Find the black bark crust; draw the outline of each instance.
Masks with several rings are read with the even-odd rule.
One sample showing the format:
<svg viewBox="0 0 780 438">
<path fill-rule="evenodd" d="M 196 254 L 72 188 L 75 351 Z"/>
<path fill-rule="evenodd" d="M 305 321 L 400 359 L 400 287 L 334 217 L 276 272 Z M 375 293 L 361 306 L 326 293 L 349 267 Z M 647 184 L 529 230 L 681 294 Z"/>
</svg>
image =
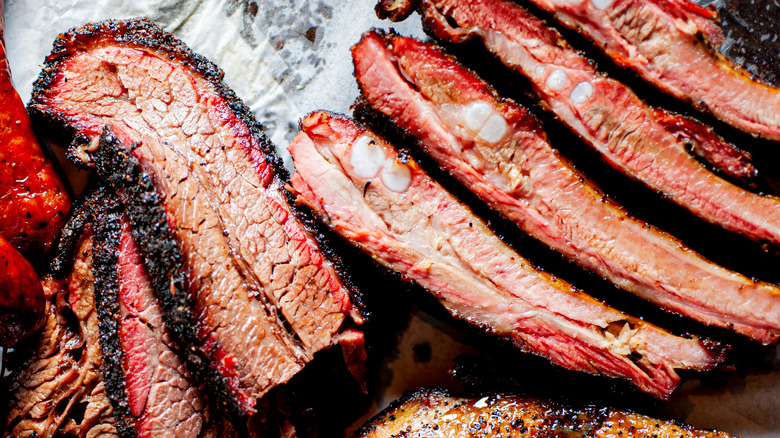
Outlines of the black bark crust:
<svg viewBox="0 0 780 438">
<path fill-rule="evenodd" d="M 282 191 L 292 211 L 317 242 L 320 249 L 332 263 L 334 268 L 341 278 L 359 312 L 364 319 L 369 317 L 360 294 L 337 255 L 329 246 L 329 240 L 309 212 L 296 206 L 293 195 L 284 187 L 290 176 L 274 146 L 264 134 L 262 125 L 256 120 L 250 110 L 223 81 L 224 72 L 204 57 L 195 53 L 182 42 L 154 23 L 144 18 L 127 20 L 110 20 L 92 23 L 72 29 L 58 37 L 40 75 L 34 84 L 32 99 L 28 105 L 28 110 L 38 126 L 42 127 L 48 136 L 60 144 L 70 144 L 68 158 L 79 167 L 91 167 L 95 163 L 85 163 L 75 157 L 74 152 L 81 145 L 89 144 L 90 140 L 77 129 L 66 116 L 45 103 L 47 90 L 59 81 L 63 65 L 71 55 L 102 42 L 116 42 L 126 45 L 136 46 L 162 54 L 169 59 L 187 67 L 210 82 L 236 115 L 249 129 L 251 133 L 258 141 L 267 164 L 271 165 L 275 172 L 274 181 L 270 184 Z"/>
<path fill-rule="evenodd" d="M 75 201 L 68 220 L 60 233 L 54 253 L 54 257 L 50 263 L 49 268 L 56 278 L 61 278 L 69 274 L 71 269 L 74 258 L 74 252 L 78 242 L 82 236 L 82 232 L 85 226 L 93 221 L 94 209 L 101 203 L 100 199 L 105 196 L 105 190 L 94 178 L 89 181 L 86 187 Z"/>
<path fill-rule="evenodd" d="M 194 304 L 187 290 L 186 274 L 178 243 L 167 221 L 162 195 L 158 194 L 150 177 L 142 170 L 139 162 L 132 152 L 133 147 L 125 147 L 109 129 L 105 127 L 101 136 L 99 146 L 93 157 L 97 172 L 103 181 L 114 190 L 125 207 L 127 217 L 130 223 L 133 237 L 141 250 L 155 293 L 162 306 L 165 322 L 182 348 L 193 375 L 211 390 L 212 400 L 233 416 L 240 419 L 245 413 L 234 398 L 227 382 L 217 371 L 207 353 L 201 349 L 197 335 L 200 326 L 191 310 Z"/>
<path fill-rule="evenodd" d="M 219 67 L 202 56 L 192 51 L 188 46 L 156 24 L 145 18 L 137 18 L 126 20 L 109 20 L 91 23 L 72 29 L 61 35 L 55 40 L 52 51 L 47 57 L 42 72 L 34 83 L 32 96 L 28 108 L 32 115 L 52 138 L 60 140 L 60 144 L 68 144 L 78 132 L 69 123 L 65 115 L 54 111 L 45 102 L 46 93 L 53 85 L 61 80 L 62 66 L 71 55 L 103 43 L 118 43 L 125 46 L 136 46 L 143 49 L 150 50 L 190 69 L 210 82 L 236 115 L 249 129 L 253 136 L 257 138 L 266 160 L 275 169 L 277 177 L 284 181 L 289 180 L 289 173 L 286 169 L 274 146 L 264 134 L 262 125 L 255 119 L 250 110 L 223 81 L 224 73 Z"/>
<path fill-rule="evenodd" d="M 135 437 L 134 419 L 130 411 L 125 384 L 123 367 L 124 359 L 124 352 L 121 347 L 119 335 L 121 321 L 119 315 L 119 286 L 118 263 L 123 208 L 114 195 L 101 190 L 103 196 L 96 196 L 92 198 L 95 202 L 92 218 L 94 226 L 93 265 L 95 280 L 95 304 L 98 317 L 99 341 L 103 358 L 102 375 L 108 397 L 112 404 L 119 434 L 123 438 Z"/>
</svg>

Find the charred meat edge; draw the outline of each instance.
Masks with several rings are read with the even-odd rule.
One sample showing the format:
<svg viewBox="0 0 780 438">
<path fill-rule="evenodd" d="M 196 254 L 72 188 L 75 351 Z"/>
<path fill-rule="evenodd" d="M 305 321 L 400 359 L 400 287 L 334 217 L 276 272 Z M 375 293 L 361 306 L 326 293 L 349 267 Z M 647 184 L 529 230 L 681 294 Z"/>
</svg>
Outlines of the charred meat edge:
<svg viewBox="0 0 780 438">
<path fill-rule="evenodd" d="M 601 112 L 594 115 L 588 121 L 599 126 L 591 129 L 585 126 L 581 115 L 573 114 L 573 107 L 553 96 L 560 91 L 546 91 L 541 88 L 555 69 L 549 69 L 545 63 L 529 59 L 545 68 L 540 77 L 530 77 L 534 71 L 527 74 L 543 103 L 587 143 L 600 152 L 606 161 L 626 174 L 708 221 L 757 241 L 766 241 L 780 246 L 780 198 L 752 193 L 722 179 L 686 153 L 684 141 L 667 124 L 655 108 L 650 108 L 623 84 L 597 73 L 588 59 L 572 49 L 556 31 L 515 3 L 507 0 L 475 0 L 468 2 L 452 0 L 425 0 L 420 5 L 425 30 L 439 39 L 454 42 L 463 42 L 474 36 L 482 40 L 490 52 L 515 71 L 525 75 L 521 66 L 511 59 L 513 44 L 522 51 L 530 47 L 538 53 L 548 57 L 556 55 L 555 64 L 587 77 L 594 82 L 594 98 L 601 98 L 605 103 L 598 108 Z M 634 110 L 633 115 L 642 119 L 632 121 L 642 127 L 644 144 L 652 151 L 638 151 L 634 141 L 626 138 L 627 132 L 616 134 L 605 125 L 626 126 L 626 111 L 616 109 L 612 106 L 616 100 Z M 506 30 L 519 30 L 533 35 L 534 42 L 516 43 L 505 34 Z M 684 181 L 670 177 L 684 171 L 688 180 Z M 481 28 L 479 23 L 489 18 L 492 28 Z M 699 134 L 705 135 L 709 128 L 697 123 Z M 562 90 L 567 90 L 577 82 L 570 78 Z M 641 166 L 642 160 L 655 163 L 651 166 Z M 598 95 L 600 90 L 614 94 L 609 96 Z M 597 135 L 608 135 L 607 140 L 598 139 Z M 703 186 L 706 190 L 693 190 Z M 640 136 L 634 130 L 633 137 Z M 648 136 L 655 136 L 652 142 Z"/>
<path fill-rule="evenodd" d="M 252 136 L 258 139 L 267 162 L 272 166 L 276 178 L 284 182 L 288 181 L 290 175 L 273 145 L 263 132 L 263 128 L 254 117 L 249 109 L 223 81 L 224 73 L 219 67 L 201 55 L 194 52 L 180 40 L 145 18 L 126 20 L 109 20 L 87 24 L 60 35 L 54 43 L 52 51 L 47 57 L 41 73 L 33 85 L 32 98 L 28 105 L 28 111 L 36 124 L 51 138 L 62 144 L 69 144 L 68 151 L 70 155 L 91 141 L 69 124 L 64 114 L 53 113 L 50 107 L 44 107 L 37 103 L 35 97 L 53 85 L 60 73 L 60 66 L 69 56 L 93 43 L 105 40 L 150 48 L 199 74 L 214 87 L 218 94 L 228 105 L 231 110 L 248 128 Z M 359 323 L 370 317 L 370 312 L 366 309 L 359 289 L 355 287 L 341 258 L 330 246 L 321 226 L 308 210 L 297 208 L 292 195 L 285 190 L 284 194 L 294 214 L 318 243 L 320 251 L 327 257 L 349 292 L 356 309 L 352 316 Z M 70 159 L 76 165 L 82 165 L 82 160 Z"/>
<path fill-rule="evenodd" d="M 406 394 L 401 398 L 394 401 L 384 410 L 364 424 L 355 434 L 355 438 L 378 438 L 428 436 L 426 432 L 434 430 L 445 435 L 477 431 L 494 433 L 498 436 L 506 432 L 513 436 L 540 436 L 637 437 L 657 437 L 662 436 L 684 438 L 730 438 L 729 433 L 703 430 L 671 421 L 655 419 L 644 415 L 609 408 L 589 405 L 581 406 L 566 406 L 555 402 L 511 394 L 491 393 L 459 397 L 439 388 L 424 388 Z"/>
<path fill-rule="evenodd" d="M 491 206 L 527 232 L 581 265 L 612 281 L 620 287 L 673 311 L 707 324 L 728 328 L 766 344 L 774 343 L 780 335 L 780 321 L 771 315 L 780 315 L 780 289 L 768 283 L 758 282 L 721 267 L 705 259 L 668 234 L 633 218 L 620 206 L 607 198 L 583 176 L 556 157 L 540 125 L 526 109 L 507 99 L 502 99 L 485 83 L 437 48 L 405 37 L 369 31 L 353 49 L 356 76 L 365 102 L 383 115 L 391 118 L 443 167 Z M 579 210 L 565 202 L 569 193 L 575 202 L 588 202 L 589 208 L 605 224 L 611 224 L 611 230 L 635 230 L 609 236 L 597 231 L 591 237 L 573 222 L 577 219 L 559 215 L 554 206 L 531 194 L 526 198 L 541 200 L 546 209 L 538 209 L 522 195 L 499 188 L 489 176 L 491 167 L 500 166 L 496 158 L 481 158 L 477 147 L 469 148 L 469 139 L 463 139 L 440 112 L 453 111 L 437 105 L 468 105 L 462 98 L 450 98 L 452 88 L 436 85 L 437 80 L 464 88 L 463 94 L 472 96 L 475 102 L 490 106 L 492 113 L 507 120 L 506 133 L 496 142 L 485 142 L 484 150 L 510 149 L 523 156 L 525 146 L 511 134 L 517 130 L 524 132 L 531 148 L 529 159 L 544 154 L 540 162 L 561 178 L 555 198 L 561 210 Z M 509 160 L 505 169 L 494 171 L 511 182 L 513 169 L 523 179 L 529 170 Z M 623 256 L 636 248 L 646 248 L 643 264 L 647 269 L 637 271 L 633 261 Z M 414 66 L 413 61 L 427 60 L 433 73 L 441 71 L 449 77 L 431 79 L 425 65 Z M 632 248 L 621 244 L 604 246 L 611 240 L 623 241 L 619 236 L 631 235 Z M 537 187 L 545 176 L 528 176 L 530 188 Z M 464 157 L 469 150 L 477 150 L 473 158 Z M 421 109 L 418 117 L 411 116 L 414 107 Z M 475 160 L 486 164 L 483 169 L 474 164 Z M 421 83 L 432 84 L 426 93 Z M 749 297 L 753 300 L 748 308 L 744 300 Z M 711 298 L 716 294 L 721 298 L 719 303 Z M 392 80 L 395 87 L 387 85 Z M 545 152 L 533 152 L 544 148 Z M 462 147 L 464 152 L 455 152 Z"/>
<path fill-rule="evenodd" d="M 598 302 L 562 281 L 555 279 L 527 265 L 518 269 L 536 281 L 549 283 L 550 287 L 594 312 L 609 313 L 599 317 L 640 331 L 650 338 L 640 344 L 650 348 L 651 359 L 646 358 L 633 363 L 635 357 L 622 355 L 600 346 L 593 346 L 590 341 L 573 338 L 553 320 L 542 323 L 532 319 L 525 323 L 550 335 L 578 341 L 576 351 L 582 350 L 582 354 L 570 357 L 572 364 L 555 357 L 564 353 L 546 345 L 540 340 L 538 345 L 531 345 L 536 339 L 531 332 L 516 331 L 517 327 L 493 327 L 478 314 L 481 310 L 456 295 L 458 287 L 454 282 L 444 286 L 436 282 L 450 282 L 435 275 L 429 282 L 421 272 L 427 272 L 426 264 L 413 258 L 401 262 L 406 251 L 417 253 L 413 245 L 404 242 L 388 248 L 386 253 L 381 253 L 377 246 L 380 232 L 360 227 L 358 220 L 346 222 L 338 202 L 351 202 L 348 197 L 336 201 L 328 199 L 327 188 L 307 178 L 316 179 L 321 171 L 320 164 L 305 164 L 302 160 L 326 161 L 334 172 L 342 172 L 346 186 L 361 184 L 350 189 L 364 193 L 379 177 L 371 178 L 362 190 L 363 182 L 347 175 L 343 161 L 348 158 L 333 156 L 342 163 L 333 163 L 316 152 L 317 142 L 308 133 L 320 131 L 314 137 L 330 136 L 325 140 L 328 144 L 351 141 L 353 137 L 367 136 L 385 151 L 393 150 L 369 131 L 346 118 L 319 111 L 306 117 L 302 123 L 302 130 L 289 146 L 298 171 L 292 178 L 293 189 L 298 193 L 299 202 L 309 205 L 336 231 L 369 254 L 378 262 L 392 269 L 401 269 L 401 274 L 427 288 L 440 299 L 451 314 L 514 342 L 521 349 L 541 355 L 562 366 L 583 371 L 621 377 L 634 376 L 633 383 L 640 388 L 661 398 L 668 397 L 679 378 L 673 371 L 674 367 L 702 369 L 711 368 L 722 360 L 722 352 L 716 347 L 696 340 L 680 339 L 661 329 L 628 316 Z M 525 301 L 520 295 L 522 291 L 511 293 L 503 276 L 511 274 L 500 274 L 498 279 L 487 278 L 481 270 L 474 281 L 484 282 L 485 286 L 480 293 L 489 295 L 495 306 L 516 302 L 532 308 L 539 306 L 532 300 Z M 663 353 L 658 353 L 661 347 L 650 340 L 668 337 L 674 342 L 689 343 L 686 347 L 681 346 L 673 348 L 690 348 L 698 357 L 689 364 L 674 358 L 665 358 Z M 420 180 L 420 187 L 429 188 L 448 200 L 452 197 L 433 181 L 410 159 L 396 156 L 409 166 L 412 181 Z M 474 232 L 481 233 L 475 238 L 481 242 L 487 237 L 494 236 L 478 218 L 472 215 L 469 221 L 469 235 Z M 617 327 L 599 328 L 592 322 L 572 320 L 567 322 L 601 334 L 607 339 Z M 524 264 L 517 254 L 503 246 L 497 249 L 503 254 L 511 252 L 513 258 Z M 460 213 L 470 214 L 469 210 L 452 198 Z M 404 271 L 404 263 L 415 263 L 409 272 Z M 368 204 L 350 205 L 355 208 L 371 209 Z M 393 236 L 386 236 L 385 245 L 392 245 Z M 334 203 L 333 211 L 324 205 L 329 202 Z M 509 324 L 505 321 L 494 320 L 498 324 Z M 561 321 L 573 319 L 563 315 Z M 595 363 L 596 359 L 604 363 L 600 366 Z M 667 364 L 658 364 L 665 360 L 672 361 Z M 347 196 L 342 187 L 339 192 Z M 467 292 L 462 292 L 466 296 L 473 296 Z"/>
<path fill-rule="evenodd" d="M 127 207 L 134 235 L 145 255 L 147 266 L 155 283 L 155 288 L 165 307 L 169 327 L 184 340 L 192 338 L 192 318 L 183 297 L 184 274 L 181 268 L 171 266 L 180 263 L 181 257 L 165 221 L 165 213 L 148 177 L 142 173 L 131 157 L 121 151 L 116 138 L 108 132 L 103 132 L 100 148 L 102 152 L 113 151 L 114 157 L 104 156 L 95 160 L 118 160 L 124 163 L 111 163 L 98 169 L 104 179 L 113 185 Z M 222 73 L 216 66 L 188 49 L 184 44 L 146 20 L 97 22 L 72 31 L 58 39 L 34 90 L 35 94 L 44 92 L 57 78 L 59 67 L 70 54 L 89 44 L 102 41 L 135 44 L 154 49 L 200 74 L 215 87 L 221 98 L 227 101 L 230 108 L 260 142 L 267 160 L 276 172 L 275 177 L 286 181 L 289 177 L 270 142 L 263 136 L 260 126 L 251 115 L 248 108 L 221 81 Z M 356 295 L 339 259 L 332 251 L 311 218 L 305 216 L 301 210 L 293 207 L 293 212 L 308 232 L 318 241 L 321 252 L 329 257 L 329 261 L 352 297 L 352 301 L 357 305 L 351 315 L 358 324 L 368 315 L 362 311 L 360 296 Z M 74 151 L 91 141 L 70 127 L 63 115 L 55 113 L 33 100 L 28 109 L 60 139 L 72 138 L 70 152 Z M 223 379 L 206 370 L 205 360 L 190 350 L 187 358 L 202 372 L 196 374 L 212 384 Z M 217 393 L 217 401 L 234 413 L 243 410 L 227 397 L 228 386 L 223 380 Z M 290 194 L 285 191 L 284 195 L 292 206 Z M 122 165 L 123 171 L 116 171 L 116 164 Z M 123 188 L 128 188 L 135 193 L 124 193 Z M 158 239 L 150 238 L 156 232 Z M 188 342 L 180 342 L 184 345 L 193 345 Z"/>
<path fill-rule="evenodd" d="M 619 65 L 633 70 L 645 80 L 665 92 L 693 104 L 697 109 L 709 112 L 721 120 L 743 131 L 780 142 L 780 111 L 766 112 L 771 107 L 780 108 L 780 89 L 762 82 L 714 51 L 712 45 L 720 45 L 724 38 L 722 31 L 714 20 L 716 13 L 687 0 L 658 1 L 634 0 L 615 1 L 603 10 L 586 1 L 578 5 L 550 0 L 531 0 L 534 4 L 553 14 L 558 21 L 570 28 L 576 29 L 588 37 Z M 654 35 L 659 34 L 669 44 L 658 54 L 642 49 L 642 44 L 653 44 Z M 679 58 L 687 54 L 691 65 L 682 65 Z M 660 57 L 669 58 L 673 64 L 664 67 L 665 61 L 656 62 Z"/>
</svg>

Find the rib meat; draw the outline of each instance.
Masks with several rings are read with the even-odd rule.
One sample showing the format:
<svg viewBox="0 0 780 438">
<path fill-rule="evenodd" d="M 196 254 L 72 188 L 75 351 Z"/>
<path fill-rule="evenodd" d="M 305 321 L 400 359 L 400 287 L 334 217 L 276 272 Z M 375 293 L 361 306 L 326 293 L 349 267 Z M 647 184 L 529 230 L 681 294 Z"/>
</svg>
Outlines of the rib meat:
<svg viewBox="0 0 780 438">
<path fill-rule="evenodd" d="M 622 287 L 667 309 L 712 325 L 730 328 L 767 344 L 776 341 L 780 335 L 780 289 L 770 284 L 755 281 L 711 263 L 668 234 L 632 217 L 618 205 L 608 199 L 591 183 L 577 172 L 550 147 L 540 125 L 527 110 L 509 100 L 502 100 L 483 82 L 452 59 L 433 47 L 408 38 L 370 32 L 353 49 L 356 76 L 366 103 L 395 122 L 399 127 L 416 138 L 419 145 L 443 167 L 490 205 L 531 234 L 575 262 Z"/>
<path fill-rule="evenodd" d="M 37 117 L 72 141 L 70 156 L 85 165 L 95 166 L 100 177 L 115 190 L 127 210 L 128 218 L 164 312 L 167 325 L 185 350 L 198 378 L 209 381 L 217 402 L 238 413 L 253 413 L 256 399 L 295 374 L 318 351 L 336 342 L 336 335 L 350 319 L 362 320 L 334 263 L 326 257 L 311 232 L 288 203 L 282 184 L 286 173 L 250 112 L 222 82 L 222 71 L 158 27 L 145 20 L 100 22 L 76 29 L 60 37 L 35 88 L 29 108 Z"/>
<path fill-rule="evenodd" d="M 488 394 L 481 397 L 456 397 L 441 389 L 420 389 L 394 402 L 386 409 L 367 422 L 355 435 L 360 438 L 388 438 L 400 436 L 408 438 L 442 436 L 476 437 L 481 436 L 533 437 L 537 436 L 610 438 L 615 437 L 640 438 L 674 437 L 679 438 L 730 438 L 729 433 L 703 430 L 630 412 L 592 406 L 572 407 L 538 399 L 506 394 Z"/>
<path fill-rule="evenodd" d="M 751 75 L 715 52 L 713 48 L 723 42 L 723 34 L 715 19 L 717 13 L 686 0 L 659 1 L 625 0 L 600 2 L 584 1 L 574 3 L 563 0 L 532 0 L 534 4 L 552 13 L 566 26 L 577 29 L 592 39 L 618 64 L 633 70 L 646 80 L 669 94 L 692 103 L 700 110 L 708 111 L 723 121 L 749 133 L 780 141 L 780 89 L 753 79 Z"/>
<path fill-rule="evenodd" d="M 666 399 L 680 380 L 674 368 L 708 369 L 720 361 L 719 353 L 696 340 L 681 338 L 601 304 L 568 284 L 536 269 L 488 230 L 486 224 L 426 175 L 415 162 L 398 153 L 372 133 L 348 119 L 319 112 L 307 116 L 302 122 L 302 129 L 289 146 L 296 169 L 290 181 L 300 201 L 311 207 L 333 229 L 384 265 L 425 287 L 455 316 L 510 340 L 520 347 L 547 358 L 556 364 L 571 369 L 625 378 L 646 392 Z"/>
<path fill-rule="evenodd" d="M 589 60 L 572 49 L 558 33 L 521 7 L 509 0 L 423 0 L 420 5 L 427 30 L 445 40 L 460 41 L 476 36 L 505 64 L 528 78 L 537 94 L 551 111 L 585 141 L 598 150 L 609 163 L 706 220 L 754 239 L 780 244 L 780 201 L 777 197 L 759 195 L 743 189 L 717 176 L 687 152 L 685 145 L 686 141 L 700 142 L 697 138 L 682 139 L 675 128 L 669 128 L 669 120 L 659 111 L 648 106 L 623 84 L 599 74 Z M 698 135 L 706 135 L 715 144 L 719 143 L 716 155 L 730 157 L 725 167 L 737 166 L 741 154 L 728 151 L 729 147 L 700 124 L 691 121 L 688 130 L 694 129 Z"/>
</svg>

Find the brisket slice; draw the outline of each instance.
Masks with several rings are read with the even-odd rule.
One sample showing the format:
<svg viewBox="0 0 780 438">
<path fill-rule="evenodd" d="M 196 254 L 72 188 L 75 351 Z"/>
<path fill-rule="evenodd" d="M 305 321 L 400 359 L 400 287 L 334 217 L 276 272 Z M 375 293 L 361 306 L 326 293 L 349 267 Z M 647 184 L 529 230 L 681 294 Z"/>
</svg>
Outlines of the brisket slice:
<svg viewBox="0 0 780 438">
<path fill-rule="evenodd" d="M 218 402 L 237 412 L 252 413 L 255 400 L 296 373 L 318 351 L 334 343 L 337 332 L 352 318 L 359 322 L 362 317 L 350 300 L 349 289 L 308 228 L 291 207 L 283 187 L 286 171 L 249 111 L 222 82 L 222 71 L 147 20 L 101 22 L 76 29 L 59 38 L 36 85 L 29 110 L 67 139 L 72 139 L 71 158 L 96 168 L 101 177 L 115 189 L 125 208 L 167 321 L 200 377 L 211 383 Z"/>
<path fill-rule="evenodd" d="M 528 77 L 536 93 L 551 111 L 585 141 L 601 153 L 610 164 L 708 221 L 753 239 L 780 244 L 780 199 L 772 196 L 762 196 L 743 189 L 715 175 L 686 151 L 686 139 L 681 137 L 679 130 L 668 128 L 668 121 L 644 102 L 626 85 L 597 73 L 590 60 L 572 49 L 557 32 L 510 0 L 436 0 L 422 2 L 421 7 L 427 30 L 443 39 L 460 42 L 475 35 L 482 40 L 487 48 L 507 66 Z M 702 124 L 690 122 L 701 135 L 713 136 Z M 738 160 L 740 154 L 726 151 L 726 155 Z"/>
<path fill-rule="evenodd" d="M 95 207 L 95 245 L 96 297 L 101 333 L 101 347 L 104 353 L 103 373 L 109 395 L 114 405 L 120 431 L 127 432 L 127 436 L 148 437 L 186 437 L 215 436 L 217 424 L 209 424 L 208 402 L 204 389 L 194 381 L 163 323 L 162 311 L 155 297 L 138 248 L 133 239 L 119 203 L 112 195 L 106 193 Z"/>
<path fill-rule="evenodd" d="M 119 437 L 112 405 L 109 400 L 101 374 L 102 358 L 99 342 L 98 318 L 94 303 L 94 282 L 92 226 L 88 225 L 74 246 L 75 255 L 71 269 L 63 280 L 50 276 L 43 277 L 43 285 L 47 298 L 45 324 L 40 337 L 34 346 L 32 356 L 20 369 L 10 390 L 10 405 L 5 425 L 7 437 L 49 437 L 56 436 L 95 437 Z"/>
<path fill-rule="evenodd" d="M 716 13 L 687 0 L 657 1 L 629 0 L 615 0 L 608 7 L 600 9 L 591 2 L 574 3 L 545 0 L 531 0 L 534 4 L 554 14 L 559 21 L 568 27 L 577 29 L 595 42 L 619 65 L 632 69 L 644 79 L 667 93 L 694 104 L 697 108 L 711 113 L 720 119 L 746 132 L 774 140 L 780 141 L 780 89 L 758 81 L 750 74 L 715 52 L 713 46 L 718 46 L 724 39 L 723 32 L 715 21 Z"/>
<path fill-rule="evenodd" d="M 442 389 L 421 389 L 408 394 L 392 403 L 389 407 L 367 422 L 354 436 L 361 438 L 387 438 L 401 436 L 408 438 L 438 436 L 473 436 L 475 431 L 481 436 L 505 436 L 616 437 L 730 438 L 729 433 L 697 429 L 670 421 L 659 420 L 640 414 L 593 406 L 574 407 L 543 400 L 508 394 L 484 394 L 480 396 L 457 397 Z"/>
<path fill-rule="evenodd" d="M 416 139 L 419 145 L 443 167 L 490 205 L 529 233 L 582 266 L 610 280 L 619 286 L 668 309 L 708 324 L 729 328 L 766 344 L 777 341 L 780 334 L 780 289 L 768 283 L 757 282 L 708 261 L 668 234 L 632 217 L 575 170 L 552 149 L 540 125 L 526 109 L 509 100 L 502 100 L 481 80 L 435 47 L 407 38 L 370 32 L 353 48 L 355 74 L 367 104 L 390 119 Z"/>
<path fill-rule="evenodd" d="M 679 381 L 675 368 L 706 369 L 714 367 L 721 359 L 720 352 L 695 339 L 684 339 L 604 305 L 566 283 L 536 269 L 488 229 L 485 223 L 425 174 L 414 161 L 398 153 L 374 134 L 348 119 L 317 111 L 302 120 L 302 129 L 289 146 L 296 169 L 290 181 L 299 201 L 311 207 L 330 227 L 384 265 L 427 289 L 455 316 L 487 331 L 508 339 L 524 350 L 540 355 L 565 368 L 628 379 L 639 388 L 658 397 L 667 398 Z"/>
</svg>

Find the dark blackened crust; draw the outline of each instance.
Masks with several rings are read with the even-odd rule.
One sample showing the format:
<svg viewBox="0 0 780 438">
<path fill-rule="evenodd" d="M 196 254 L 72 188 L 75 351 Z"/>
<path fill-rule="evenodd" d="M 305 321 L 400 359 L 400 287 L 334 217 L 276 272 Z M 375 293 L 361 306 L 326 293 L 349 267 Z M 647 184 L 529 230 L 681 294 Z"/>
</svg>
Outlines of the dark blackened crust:
<svg viewBox="0 0 780 438">
<path fill-rule="evenodd" d="M 417 7 L 417 1 L 413 0 L 379 0 L 375 8 L 375 12 L 380 19 L 389 19 L 394 22 L 404 21 Z"/>
<path fill-rule="evenodd" d="M 367 421 L 354 435 L 355 438 L 361 438 L 373 433 L 380 426 L 384 423 L 395 420 L 394 417 L 403 406 L 410 402 L 417 401 L 421 404 L 432 397 L 445 397 L 449 396 L 449 392 L 439 386 L 434 388 L 424 388 L 412 391 L 407 391 L 399 398 L 393 401 L 383 410 Z"/>
<path fill-rule="evenodd" d="M 117 270 L 121 229 L 122 206 L 114 195 L 101 190 L 104 196 L 96 196 L 91 199 L 97 202 L 94 206 L 92 219 L 94 224 L 93 265 L 95 280 L 95 305 L 98 316 L 99 340 L 103 358 L 102 375 L 108 397 L 113 407 L 117 430 L 121 438 L 131 438 L 135 436 L 134 422 L 130 410 L 124 380 L 123 362 L 124 356 L 119 337 L 120 324 L 119 313 L 119 279 Z"/>
<path fill-rule="evenodd" d="M 125 207 L 127 216 L 131 225 L 132 234 L 144 257 L 144 262 L 157 297 L 162 306 L 166 324 L 175 336 L 178 344 L 187 347 L 183 352 L 190 365 L 190 371 L 200 381 L 205 383 L 212 392 L 212 400 L 225 410 L 238 418 L 244 415 L 244 411 L 230 395 L 229 385 L 211 364 L 211 360 L 199 350 L 197 336 L 199 326 L 191 312 L 193 305 L 188 295 L 183 260 L 176 240 L 167 220 L 162 198 L 156 191 L 150 177 L 141 170 L 139 161 L 132 155 L 131 149 L 120 142 L 106 126 L 101 136 L 99 146 L 93 157 L 96 169 L 102 180 L 114 190 Z"/>
<path fill-rule="evenodd" d="M 257 138 L 269 164 L 273 166 L 279 178 L 283 181 L 289 180 L 289 175 L 273 145 L 262 132 L 263 128 L 254 117 L 249 109 L 223 81 L 224 72 L 218 67 L 204 57 L 193 52 L 188 46 L 156 24 L 145 18 L 137 18 L 126 20 L 110 20 L 91 23 L 72 29 L 61 35 L 55 40 L 51 54 L 47 56 L 43 69 L 33 86 L 32 98 L 28 106 L 29 112 L 35 117 L 35 121 L 57 140 L 66 140 L 60 144 L 68 144 L 76 134 L 76 130 L 68 125 L 63 115 L 50 113 L 48 108 L 43 110 L 38 98 L 60 79 L 61 65 L 72 55 L 102 42 L 113 43 L 155 51 L 173 61 L 187 67 L 210 82 L 240 120 L 246 124 L 253 136 Z"/>
<path fill-rule="evenodd" d="M 70 214 L 68 221 L 63 228 L 59 236 L 55 252 L 54 257 L 50 263 L 50 271 L 58 278 L 62 278 L 70 273 L 70 268 L 74 259 L 73 255 L 77 244 L 81 236 L 84 226 L 88 223 L 92 222 L 94 213 L 94 208 L 99 205 L 100 201 L 105 195 L 105 190 L 94 178 L 89 181 L 87 186 L 76 200 Z"/>
<path fill-rule="evenodd" d="M 55 43 L 51 54 L 47 57 L 43 70 L 34 84 L 33 96 L 28 106 L 28 110 L 38 126 L 42 127 L 48 136 L 60 144 L 69 144 L 69 158 L 80 167 L 92 166 L 73 156 L 79 147 L 89 143 L 90 139 L 79 133 L 77 128 L 69 124 L 65 116 L 39 100 L 60 79 L 62 64 L 73 54 L 102 42 L 123 44 L 153 50 L 173 61 L 187 67 L 210 82 L 236 115 L 249 129 L 260 145 L 266 161 L 275 171 L 275 183 L 283 192 L 294 213 L 317 241 L 323 253 L 332 261 L 334 268 L 341 277 L 355 302 L 357 310 L 363 317 L 367 317 L 360 295 L 356 291 L 336 253 L 329 248 L 328 240 L 313 219 L 312 215 L 299 208 L 295 208 L 294 197 L 282 187 L 289 179 L 289 173 L 284 166 L 273 145 L 262 132 L 262 127 L 253 116 L 250 110 L 223 81 L 224 72 L 204 57 L 193 52 L 182 42 L 152 22 L 142 18 L 129 20 L 111 20 L 87 24 L 59 36 Z"/>
</svg>

